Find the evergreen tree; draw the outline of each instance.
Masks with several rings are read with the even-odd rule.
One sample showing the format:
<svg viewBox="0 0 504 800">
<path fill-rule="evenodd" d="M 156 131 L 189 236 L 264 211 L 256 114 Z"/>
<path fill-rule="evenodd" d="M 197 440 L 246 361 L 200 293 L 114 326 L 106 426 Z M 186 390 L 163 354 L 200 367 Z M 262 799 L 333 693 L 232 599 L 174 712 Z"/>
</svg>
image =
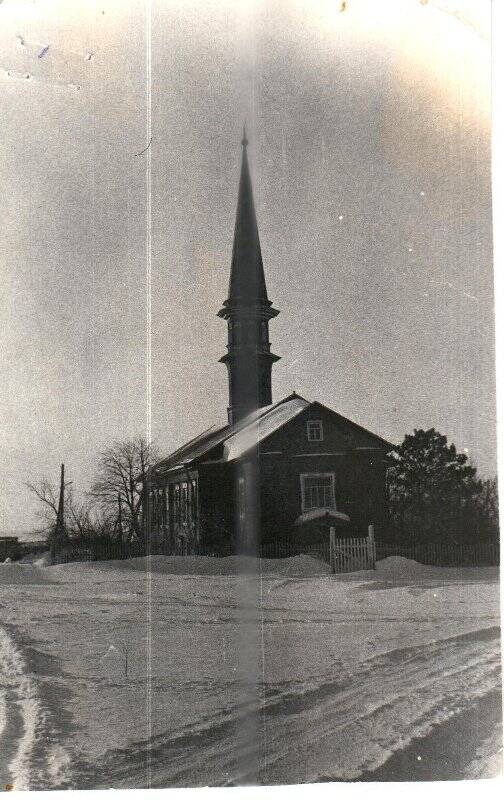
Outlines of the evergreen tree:
<svg viewBox="0 0 504 800">
<path fill-rule="evenodd" d="M 389 469 L 388 482 L 389 507 L 393 531 L 398 539 L 419 542 L 433 542 L 443 540 L 454 543 L 461 543 L 490 538 L 497 535 L 497 499 L 495 482 L 482 482 L 477 476 L 477 469 L 468 463 L 467 455 L 458 452 L 453 444 L 448 445 L 446 437 L 433 428 L 427 430 L 414 430 L 413 434 L 406 435 L 402 444 L 392 452 L 396 463 Z"/>
</svg>

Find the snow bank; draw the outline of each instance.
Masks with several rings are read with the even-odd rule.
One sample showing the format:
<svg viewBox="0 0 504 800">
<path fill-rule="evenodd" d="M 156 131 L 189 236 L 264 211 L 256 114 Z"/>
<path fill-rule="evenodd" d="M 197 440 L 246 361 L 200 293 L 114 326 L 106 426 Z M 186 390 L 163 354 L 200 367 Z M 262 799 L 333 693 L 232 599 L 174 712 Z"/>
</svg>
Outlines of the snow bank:
<svg viewBox="0 0 504 800">
<path fill-rule="evenodd" d="M 53 583 L 45 571 L 38 568 L 33 564 L 7 563 L 0 563 L 0 585 L 12 585 L 29 584 L 33 585 L 48 584 Z"/>
<path fill-rule="evenodd" d="M 302 554 L 297 556 L 281 559 L 261 559 L 260 564 L 261 573 L 273 573 L 285 575 L 290 575 L 298 577 L 310 577 L 323 575 L 332 573 L 330 565 L 326 562 L 309 555 Z"/>
<path fill-rule="evenodd" d="M 310 577 L 324 575 L 330 573 L 330 565 L 311 556 L 305 554 L 283 559 L 260 559 L 244 556 L 217 557 L 201 556 L 166 556 L 160 555 L 122 560 L 87 562 L 75 562 L 49 567 L 48 570 L 51 574 L 66 575 L 86 572 L 90 570 L 111 570 L 125 572 L 150 572 L 158 574 L 174 574 L 207 576 L 212 575 L 222 576 L 240 574 L 273 574 L 300 577 Z"/>
<path fill-rule="evenodd" d="M 386 579 L 409 578 L 424 575 L 436 568 L 421 564 L 413 560 L 398 556 L 392 556 L 376 562 L 376 570 L 379 576 Z"/>
<path fill-rule="evenodd" d="M 398 556 L 394 556 L 376 562 L 376 571 L 360 574 L 371 575 L 385 584 L 395 584 L 399 586 L 408 583 L 426 584 L 430 581 L 442 583 L 449 581 L 465 582 L 472 580 L 479 582 L 483 581 L 492 583 L 498 580 L 499 568 L 494 566 L 444 566 L 424 565 L 413 560 Z"/>
</svg>

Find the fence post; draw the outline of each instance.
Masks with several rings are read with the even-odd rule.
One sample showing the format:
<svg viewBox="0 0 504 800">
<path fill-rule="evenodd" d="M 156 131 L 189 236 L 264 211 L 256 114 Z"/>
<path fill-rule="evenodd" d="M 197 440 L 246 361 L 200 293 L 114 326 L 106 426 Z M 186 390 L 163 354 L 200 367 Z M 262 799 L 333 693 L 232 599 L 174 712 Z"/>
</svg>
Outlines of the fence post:
<svg viewBox="0 0 504 800">
<path fill-rule="evenodd" d="M 374 536 L 374 524 L 370 524 L 368 527 L 368 552 L 370 560 L 372 565 L 372 569 L 376 569 L 376 546 Z"/>
<path fill-rule="evenodd" d="M 329 533 L 329 557 L 331 569 L 333 575 L 336 571 L 335 556 L 335 550 L 336 546 L 335 541 L 335 528 L 330 526 Z"/>
</svg>

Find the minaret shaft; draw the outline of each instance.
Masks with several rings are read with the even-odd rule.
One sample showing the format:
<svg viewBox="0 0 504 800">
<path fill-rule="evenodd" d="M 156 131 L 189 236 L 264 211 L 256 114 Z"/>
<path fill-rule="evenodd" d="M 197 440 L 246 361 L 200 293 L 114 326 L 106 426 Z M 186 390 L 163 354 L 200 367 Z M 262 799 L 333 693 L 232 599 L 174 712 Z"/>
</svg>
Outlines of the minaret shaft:
<svg viewBox="0 0 504 800">
<path fill-rule="evenodd" d="M 219 315 L 228 321 L 228 336 L 227 353 L 219 360 L 226 364 L 228 370 L 229 396 L 228 419 L 232 424 L 257 409 L 272 403 L 271 374 L 272 364 L 280 358 L 271 352 L 269 338 L 269 320 L 279 313 L 268 300 L 246 148 L 247 142 L 244 134 L 242 162 L 238 198 L 228 299 L 224 303 Z"/>
</svg>

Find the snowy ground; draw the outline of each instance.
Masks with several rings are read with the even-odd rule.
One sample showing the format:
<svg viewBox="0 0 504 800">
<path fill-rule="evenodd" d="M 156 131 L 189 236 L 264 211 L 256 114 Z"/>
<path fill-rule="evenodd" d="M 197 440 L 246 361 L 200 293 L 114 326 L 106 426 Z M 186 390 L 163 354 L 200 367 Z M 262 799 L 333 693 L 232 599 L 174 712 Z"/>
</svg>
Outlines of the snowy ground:
<svg viewBox="0 0 504 800">
<path fill-rule="evenodd" d="M 0 564 L 0 787 L 12 782 L 18 789 L 214 785 L 248 782 L 293 783 L 323 780 L 489 777 L 501 771 L 500 652 L 497 569 L 491 568 L 455 569 L 423 567 L 393 558 L 380 563 L 376 572 L 330 576 L 326 565 L 306 557 L 261 563 L 262 575 L 236 573 L 237 559 L 171 558 L 154 556 L 149 573 L 144 559 L 47 567 L 24 564 Z"/>
</svg>

